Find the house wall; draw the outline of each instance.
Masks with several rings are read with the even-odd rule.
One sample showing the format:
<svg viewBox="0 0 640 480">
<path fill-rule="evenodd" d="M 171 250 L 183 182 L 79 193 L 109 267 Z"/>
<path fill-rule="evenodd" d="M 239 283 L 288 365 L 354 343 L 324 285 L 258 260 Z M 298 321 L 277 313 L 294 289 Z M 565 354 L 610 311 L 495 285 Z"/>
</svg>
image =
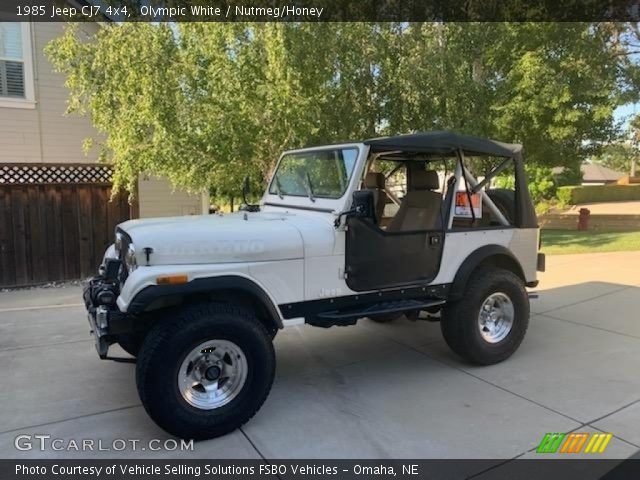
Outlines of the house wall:
<svg viewBox="0 0 640 480">
<path fill-rule="evenodd" d="M 57 163 L 86 163 L 95 161 L 96 154 L 85 156 L 82 149 L 83 139 L 97 135 L 88 118 L 73 115 L 64 116 L 68 92 L 64 85 L 64 76 L 53 72 L 52 66 L 42 52 L 48 42 L 63 33 L 63 23 L 32 22 L 31 27 L 31 46 L 33 62 L 33 76 L 35 99 L 35 105 L 31 105 L 27 108 L 20 108 L 0 106 L 0 127 L 1 137 L 0 162 Z M 81 28 L 91 35 L 99 27 L 94 24 L 83 23 Z"/>
<path fill-rule="evenodd" d="M 50 41 L 63 33 L 64 24 L 55 22 L 31 22 L 30 33 L 33 70 L 34 102 L 0 102 L 0 163 L 94 163 L 97 158 L 97 151 L 92 151 L 85 155 L 82 145 L 84 139 L 98 136 L 88 116 L 65 115 L 68 91 L 64 84 L 64 76 L 54 72 L 51 64 L 42 51 Z M 208 213 L 208 196 L 192 195 L 180 190 L 174 191 L 167 181 L 155 178 L 140 178 L 138 195 L 141 217 L 150 217 Z M 88 35 L 93 35 L 101 26 L 90 23 L 81 23 L 80 30 Z"/>
<path fill-rule="evenodd" d="M 169 216 L 196 215 L 208 213 L 208 195 L 189 194 L 181 190 L 173 190 L 168 181 L 157 177 L 141 176 L 138 183 L 139 205 L 139 213 L 141 218 Z"/>
</svg>

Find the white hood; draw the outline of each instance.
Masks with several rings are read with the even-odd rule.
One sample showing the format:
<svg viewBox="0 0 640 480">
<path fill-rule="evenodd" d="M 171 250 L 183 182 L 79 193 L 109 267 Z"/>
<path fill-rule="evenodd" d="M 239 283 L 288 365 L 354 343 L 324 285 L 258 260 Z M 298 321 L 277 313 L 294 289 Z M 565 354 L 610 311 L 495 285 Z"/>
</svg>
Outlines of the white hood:
<svg viewBox="0 0 640 480">
<path fill-rule="evenodd" d="M 334 232 L 330 217 L 283 212 L 267 212 L 249 213 L 240 212 L 235 214 L 219 215 L 188 216 L 132 220 L 123 223 L 118 226 L 131 237 L 136 253 L 138 265 L 189 264 L 226 263 L 268 261 L 299 259 L 305 257 L 305 237 L 314 236 L 313 254 L 332 254 L 334 239 Z M 148 262 L 144 251 L 145 247 L 153 249 Z"/>
</svg>

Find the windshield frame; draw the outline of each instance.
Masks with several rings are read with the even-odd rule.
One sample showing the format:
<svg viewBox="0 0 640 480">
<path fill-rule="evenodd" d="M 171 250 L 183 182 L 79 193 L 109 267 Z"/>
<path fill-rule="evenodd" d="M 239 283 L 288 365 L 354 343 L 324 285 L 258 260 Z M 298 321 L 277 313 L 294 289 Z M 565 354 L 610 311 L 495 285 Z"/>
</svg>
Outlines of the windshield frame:
<svg viewBox="0 0 640 480">
<path fill-rule="evenodd" d="M 294 211 L 335 215 L 349 207 L 352 200 L 352 193 L 360 183 L 361 177 L 369 151 L 369 147 L 361 142 L 355 141 L 309 147 L 284 151 L 279 157 L 270 175 L 267 187 L 264 191 L 260 203 L 262 211 Z M 286 195 L 282 199 L 276 193 L 269 193 L 275 180 L 275 174 L 283 157 L 288 154 L 327 150 L 343 149 L 345 148 L 356 148 L 358 153 L 357 161 L 346 190 L 342 197 L 336 199 L 330 198 L 317 198 L 314 203 L 306 196 L 294 196 Z"/>
<path fill-rule="evenodd" d="M 350 189 L 354 178 L 357 174 L 359 164 L 362 151 L 362 144 L 336 144 L 330 145 L 285 151 L 280 157 L 274 169 L 269 183 L 265 192 L 265 196 L 276 197 L 280 200 L 293 199 L 304 199 L 316 204 L 318 200 L 335 201 L 343 199 Z M 355 162 L 351 172 L 350 171 L 344 189 L 339 196 L 334 196 L 324 195 L 314 191 L 313 194 L 314 199 L 312 199 L 307 192 L 298 194 L 281 192 L 277 184 L 276 175 L 283 161 L 287 156 L 296 155 L 312 154 L 315 152 L 338 151 L 339 150 L 355 150 Z M 280 199 L 279 192 L 284 197 Z"/>
</svg>

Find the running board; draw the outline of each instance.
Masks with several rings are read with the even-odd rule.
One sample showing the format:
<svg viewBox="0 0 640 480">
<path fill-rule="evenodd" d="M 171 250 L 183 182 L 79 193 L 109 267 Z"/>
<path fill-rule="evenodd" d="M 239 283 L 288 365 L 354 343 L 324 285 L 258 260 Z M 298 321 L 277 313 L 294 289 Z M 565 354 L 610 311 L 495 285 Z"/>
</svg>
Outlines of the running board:
<svg viewBox="0 0 640 480">
<path fill-rule="evenodd" d="M 334 310 L 320 313 L 313 317 L 306 319 L 306 323 L 315 326 L 327 328 L 335 325 L 340 326 L 354 325 L 359 318 L 368 317 L 374 315 L 397 313 L 420 310 L 445 304 L 447 302 L 441 299 L 421 300 L 413 299 L 415 300 L 401 300 L 374 304 L 364 307 L 341 310 Z"/>
</svg>

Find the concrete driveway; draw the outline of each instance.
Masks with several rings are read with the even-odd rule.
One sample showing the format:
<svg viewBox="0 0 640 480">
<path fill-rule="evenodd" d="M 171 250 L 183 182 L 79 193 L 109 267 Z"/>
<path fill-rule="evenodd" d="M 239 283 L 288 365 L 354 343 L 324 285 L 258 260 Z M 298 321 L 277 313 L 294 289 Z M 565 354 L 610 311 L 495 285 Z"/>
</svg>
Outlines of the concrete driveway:
<svg viewBox="0 0 640 480">
<path fill-rule="evenodd" d="M 184 458 L 508 458 L 540 456 L 534 451 L 546 432 L 610 432 L 615 435 L 602 457 L 628 458 L 640 448 L 640 252 L 548 257 L 548 273 L 541 276 L 540 298 L 532 301 L 533 313 L 528 333 L 519 351 L 508 361 L 492 367 L 470 367 L 450 352 L 442 340 L 438 323 L 401 321 L 385 325 L 362 320 L 355 327 L 322 329 L 304 326 L 279 333 L 276 339 L 278 367 L 273 391 L 258 415 L 240 430 L 219 439 L 196 443 L 193 451 L 179 453 Z M 135 365 L 98 360 L 80 302 L 80 287 L 0 292 L 0 456 L 13 458 L 90 457 L 175 457 L 176 452 L 139 450 L 78 452 L 45 450 L 17 451 L 13 441 L 19 434 L 46 434 L 67 440 L 100 439 L 110 446 L 115 438 L 141 439 L 170 438 L 153 424 L 140 405 L 134 385 Z"/>
</svg>

